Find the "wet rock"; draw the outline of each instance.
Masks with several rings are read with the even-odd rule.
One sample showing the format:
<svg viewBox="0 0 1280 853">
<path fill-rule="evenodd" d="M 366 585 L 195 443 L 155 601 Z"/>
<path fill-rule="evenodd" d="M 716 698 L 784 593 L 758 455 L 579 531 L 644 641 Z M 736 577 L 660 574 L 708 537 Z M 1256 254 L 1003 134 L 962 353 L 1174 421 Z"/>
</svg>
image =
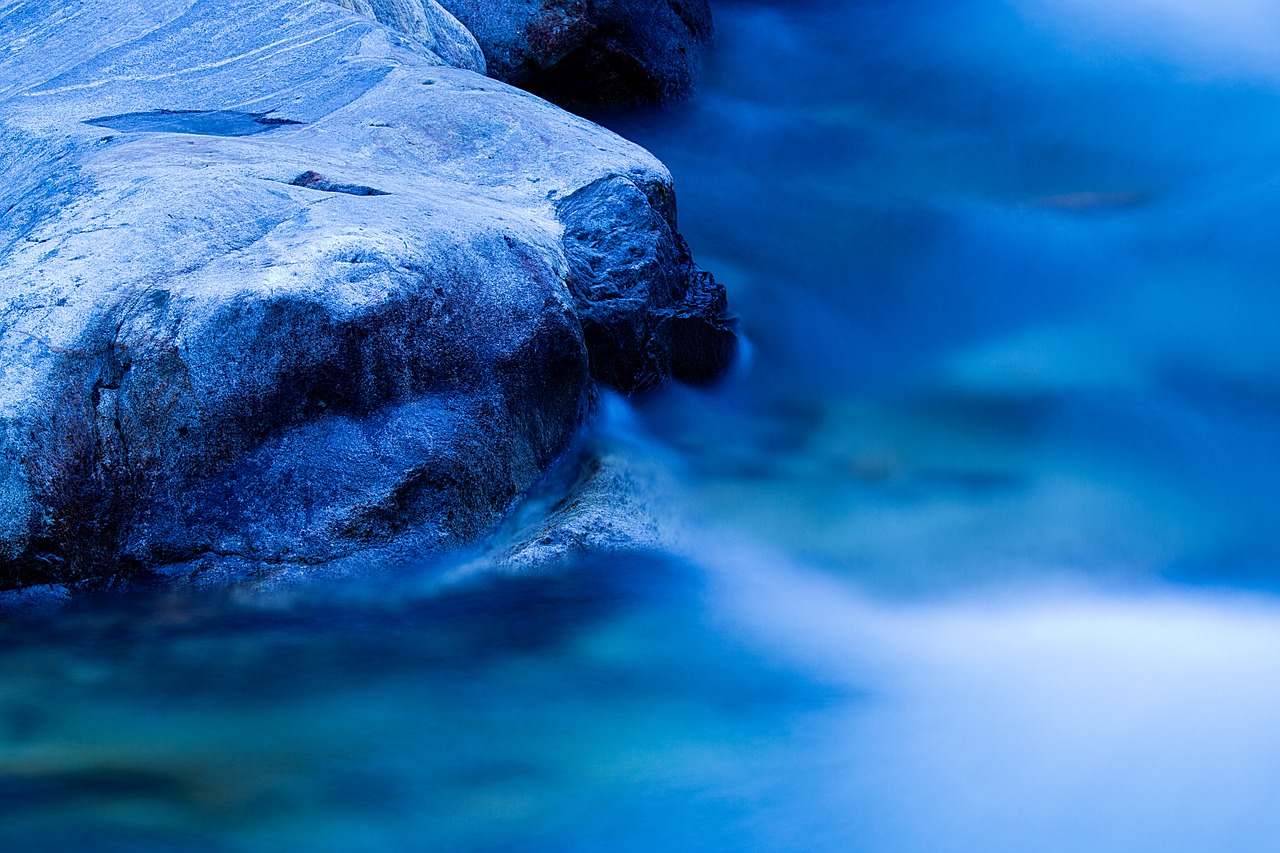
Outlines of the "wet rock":
<svg viewBox="0 0 1280 853">
<path fill-rule="evenodd" d="M 665 184 L 643 186 L 618 176 L 608 176 L 572 193 L 556 206 L 565 228 L 564 244 L 569 265 L 568 283 L 580 316 L 595 375 L 608 385 L 628 393 L 652 389 L 669 377 L 699 385 L 715 378 L 732 358 L 737 339 L 728 319 L 724 289 L 694 264 L 686 243 L 675 230 L 674 200 Z M 624 243 L 615 239 L 619 229 L 636 222 L 645 223 L 636 232 L 638 238 Z"/>
<path fill-rule="evenodd" d="M 688 97 L 696 85 L 703 49 L 714 33 L 708 0 L 441 0 L 442 4 L 474 34 L 484 52 L 491 75 L 571 108 L 652 104 Z"/>
<path fill-rule="evenodd" d="M 704 380 L 726 366 L 733 342 L 721 289 L 694 265 L 675 229 L 670 175 L 644 150 L 516 89 L 445 62 L 423 39 L 408 38 L 330 3 L 289 0 L 163 0 L 143 6 L 123 0 L 83 0 L 67 4 L 16 3 L 0 21 L 0 158 L 0 585 L 115 577 L 156 566 L 316 567 L 391 543 L 406 552 L 458 547 L 489 531 L 571 441 L 593 403 L 597 381 L 629 392 L 666 379 Z"/>
</svg>

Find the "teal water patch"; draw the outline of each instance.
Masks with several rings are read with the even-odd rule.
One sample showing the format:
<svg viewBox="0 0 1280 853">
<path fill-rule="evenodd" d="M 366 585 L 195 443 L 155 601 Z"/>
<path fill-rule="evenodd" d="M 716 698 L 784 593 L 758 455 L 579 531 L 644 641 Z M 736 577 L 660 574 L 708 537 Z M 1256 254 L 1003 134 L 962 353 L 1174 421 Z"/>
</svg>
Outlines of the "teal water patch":
<svg viewBox="0 0 1280 853">
<path fill-rule="evenodd" d="M 0 834 L 9 849 L 74 850 L 90 827 L 104 849 L 272 850 L 287 847 L 342 850 L 469 849 L 735 849 L 750 843 L 752 811 L 780 797 L 787 731 L 838 695 L 730 645 L 700 615 L 706 592 L 700 573 L 671 559 L 636 556 L 586 560 L 545 576 L 478 576 L 428 592 L 385 580 L 364 596 L 357 581 L 326 598 L 295 598 L 288 607 L 245 606 L 212 597 L 88 602 L 55 615 L 13 615 L 0 629 L 0 792 L 12 798 Z"/>
</svg>

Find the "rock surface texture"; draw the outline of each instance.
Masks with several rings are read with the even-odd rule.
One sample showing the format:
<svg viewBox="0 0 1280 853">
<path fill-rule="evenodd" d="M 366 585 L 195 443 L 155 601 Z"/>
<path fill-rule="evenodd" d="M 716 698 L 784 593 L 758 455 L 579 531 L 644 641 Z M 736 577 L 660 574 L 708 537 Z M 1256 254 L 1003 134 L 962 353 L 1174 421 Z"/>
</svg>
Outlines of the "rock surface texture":
<svg viewBox="0 0 1280 853">
<path fill-rule="evenodd" d="M 571 108 L 652 104 L 688 97 L 696 85 L 703 47 L 711 41 L 713 28 L 708 0 L 439 0 L 442 4 L 475 35 L 486 57 L 489 74 Z"/>
<path fill-rule="evenodd" d="M 433 0 L 330 0 L 341 6 L 384 24 L 410 37 L 449 64 L 486 74 L 486 64 L 482 50 L 469 30 Z"/>
<path fill-rule="evenodd" d="M 461 546 L 490 530 L 574 439 L 600 382 L 630 392 L 673 377 L 700 382 L 724 368 L 735 344 L 720 288 L 694 265 L 675 227 L 670 175 L 649 154 L 613 134 L 475 71 L 479 59 L 455 21 L 430 1 L 412 5 L 430 25 L 408 36 L 320 0 L 75 0 L 51 3 L 0 0 L 0 166 L 0 585 L 68 581 L 163 565 L 315 566 L 393 542 L 410 551 Z"/>
</svg>

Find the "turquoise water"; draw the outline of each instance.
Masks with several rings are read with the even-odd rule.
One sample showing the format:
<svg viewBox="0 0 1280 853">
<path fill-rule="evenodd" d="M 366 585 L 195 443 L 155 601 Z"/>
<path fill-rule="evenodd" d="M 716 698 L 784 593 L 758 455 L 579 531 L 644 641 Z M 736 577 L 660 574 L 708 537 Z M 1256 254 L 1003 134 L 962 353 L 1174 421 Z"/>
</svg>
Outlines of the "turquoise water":
<svg viewBox="0 0 1280 853">
<path fill-rule="evenodd" d="M 824 850 L 913 853 L 1271 851 L 1280 832 L 1280 534 L 1273 520 L 1280 490 L 1280 242 L 1280 12 L 1258 0 L 863 0 L 717 3 L 719 42 L 701 97 L 685 108 L 603 119 L 668 162 L 678 180 L 682 226 L 699 259 L 728 285 L 750 347 L 736 374 L 710 393 L 673 388 L 639 401 L 606 400 L 592 447 L 637 471 L 667 544 L 643 555 L 595 555 L 532 577 L 429 561 L 406 575 L 244 600 L 218 594 L 88 602 L 56 615 L 11 615 L 0 631 L 0 849 L 67 851 Z"/>
</svg>

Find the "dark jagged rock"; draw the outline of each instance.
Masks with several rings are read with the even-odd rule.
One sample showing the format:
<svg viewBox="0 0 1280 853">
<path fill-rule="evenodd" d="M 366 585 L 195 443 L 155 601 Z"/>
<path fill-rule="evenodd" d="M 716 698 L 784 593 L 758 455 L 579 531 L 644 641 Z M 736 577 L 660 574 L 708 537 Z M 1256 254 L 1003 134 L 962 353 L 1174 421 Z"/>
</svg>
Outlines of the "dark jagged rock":
<svg viewBox="0 0 1280 853">
<path fill-rule="evenodd" d="M 565 228 L 564 243 L 569 265 L 569 284 L 582 324 L 594 374 L 603 382 L 628 393 L 651 389 L 669 377 L 700 385 L 716 377 L 732 357 L 737 340 L 728 318 L 724 289 L 694 264 L 686 243 L 675 230 L 674 199 L 665 185 L 641 186 L 616 175 L 600 179 L 570 195 L 556 206 Z M 630 223 L 643 222 L 636 239 L 621 243 L 615 236 Z"/>
<path fill-rule="evenodd" d="M 489 74 L 571 108 L 652 104 L 688 97 L 696 85 L 703 49 L 714 33 L 708 0 L 440 0 L 443 5 L 473 33 L 485 53 Z"/>
<path fill-rule="evenodd" d="M 497 81 L 445 64 L 423 38 L 407 38 L 329 3 L 292 0 L 82 0 L 58 5 L 11 2 L 0 21 L 0 172 L 0 585 L 99 578 L 160 565 L 308 568 L 375 548 L 408 553 L 461 546 L 486 532 L 570 443 L 592 402 L 596 379 L 627 392 L 666 378 L 706 379 L 725 366 L 732 347 L 721 290 L 693 264 L 675 229 L 670 176 L 649 154 L 610 133 Z"/>
</svg>

